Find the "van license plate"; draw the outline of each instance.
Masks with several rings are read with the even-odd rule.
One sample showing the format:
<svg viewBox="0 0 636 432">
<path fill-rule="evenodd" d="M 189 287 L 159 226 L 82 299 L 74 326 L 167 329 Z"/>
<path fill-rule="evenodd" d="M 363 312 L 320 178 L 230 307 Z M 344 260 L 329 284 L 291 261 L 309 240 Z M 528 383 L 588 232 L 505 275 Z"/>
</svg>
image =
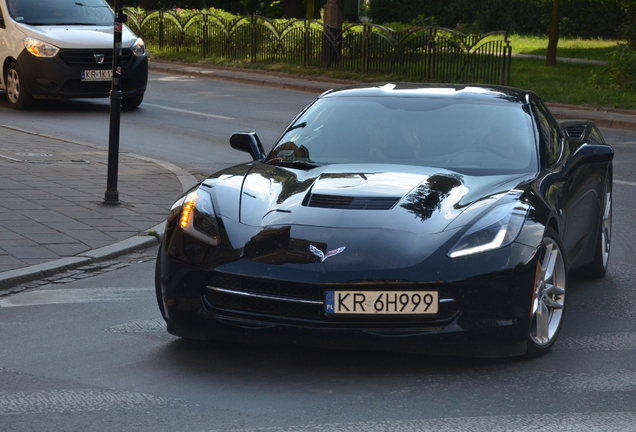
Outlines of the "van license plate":
<svg viewBox="0 0 636 432">
<path fill-rule="evenodd" d="M 82 81 L 108 81 L 112 80 L 112 70 L 86 70 L 82 72 Z"/>
</svg>

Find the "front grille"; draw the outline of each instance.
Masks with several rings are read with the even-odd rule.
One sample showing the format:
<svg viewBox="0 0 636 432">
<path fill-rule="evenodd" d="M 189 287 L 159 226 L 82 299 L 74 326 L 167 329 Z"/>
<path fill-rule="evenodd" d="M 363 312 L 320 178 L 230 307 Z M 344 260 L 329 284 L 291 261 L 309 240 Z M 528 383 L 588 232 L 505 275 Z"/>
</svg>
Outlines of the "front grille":
<svg viewBox="0 0 636 432">
<path fill-rule="evenodd" d="M 272 298 L 256 297 L 249 297 L 216 290 L 209 290 L 206 297 L 211 306 L 217 309 L 241 311 L 261 314 L 279 317 L 285 317 L 309 319 L 315 320 L 321 318 L 323 306 L 321 304 L 299 303 Z"/>
<path fill-rule="evenodd" d="M 266 294 L 299 299 L 314 300 L 321 300 L 320 288 L 316 285 L 308 284 L 294 284 L 257 278 L 252 278 L 235 275 L 230 275 L 216 272 L 213 273 L 208 282 L 208 286 L 218 288 L 229 290 L 255 294 Z"/>
<path fill-rule="evenodd" d="M 62 49 L 58 54 L 58 56 L 64 63 L 73 68 L 83 69 L 112 69 L 113 53 L 112 49 L 104 49 L 90 50 Z M 123 49 L 121 59 L 120 59 L 122 68 L 128 66 L 131 62 L 133 58 L 133 52 L 129 49 Z M 95 58 L 96 54 L 105 56 L 103 63 L 98 63 Z"/>
<path fill-rule="evenodd" d="M 339 209 L 364 210 L 389 210 L 393 208 L 401 198 L 399 197 L 353 197 L 317 194 L 312 194 L 307 204 L 308 207 L 330 208 Z"/>
<path fill-rule="evenodd" d="M 334 285 L 322 286 L 315 284 L 284 282 L 226 274 L 214 272 L 208 280 L 205 298 L 208 307 L 217 311 L 248 313 L 275 318 L 299 319 L 325 322 L 323 298 L 324 290 L 373 290 L 387 288 L 389 285 L 391 290 L 422 288 L 422 285 L 405 283 L 391 283 L 384 287 L 375 283 L 357 283 L 353 286 L 349 285 Z M 447 286 L 442 283 L 427 284 L 423 289 L 437 289 L 440 294 L 440 299 L 445 299 L 440 304 L 440 312 L 437 317 L 425 319 L 425 321 L 435 321 L 447 319 L 457 312 L 457 305 L 452 299 Z M 370 318 L 366 316 L 367 321 L 391 323 L 395 321 L 395 317 Z M 348 317 L 341 319 L 342 322 L 355 323 L 360 319 Z M 401 317 L 400 320 L 413 320 L 421 322 L 422 318 Z M 333 324 L 335 317 L 329 317 L 329 322 Z"/>
</svg>

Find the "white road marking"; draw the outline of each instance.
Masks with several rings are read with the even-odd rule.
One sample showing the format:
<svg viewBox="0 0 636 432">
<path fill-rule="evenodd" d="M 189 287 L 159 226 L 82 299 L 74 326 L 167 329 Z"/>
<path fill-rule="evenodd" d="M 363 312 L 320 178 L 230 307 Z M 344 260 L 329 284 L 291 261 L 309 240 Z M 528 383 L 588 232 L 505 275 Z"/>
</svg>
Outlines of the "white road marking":
<svg viewBox="0 0 636 432">
<path fill-rule="evenodd" d="M 151 288 L 77 288 L 75 289 L 50 289 L 30 291 L 23 292 L 11 295 L 0 299 L 0 307 L 14 307 L 44 305 L 59 304 L 84 303 L 107 301 L 119 301 L 143 298 L 145 294 L 151 291 Z"/>
<path fill-rule="evenodd" d="M 617 333 L 608 333 L 593 335 L 565 336 L 561 335 L 554 347 L 554 351 L 608 351 L 631 350 L 636 350 L 636 332 L 619 332 Z"/>
<path fill-rule="evenodd" d="M 249 429 L 232 429 L 233 432 L 404 432 L 408 431 L 427 432 L 534 432 L 597 431 L 630 432 L 636 431 L 636 412 L 611 412 L 585 413 L 567 413 L 553 414 L 541 413 L 529 415 L 519 415 L 447 418 L 424 420 L 401 420 L 374 422 L 315 424 L 303 426 L 253 428 Z M 215 429 L 207 432 L 217 432 Z"/>
<path fill-rule="evenodd" d="M 153 318 L 155 319 L 144 320 L 127 323 L 114 326 L 106 329 L 107 332 L 118 333 L 141 333 L 166 332 L 166 325 L 165 321 L 161 318 Z"/>
<path fill-rule="evenodd" d="M 623 181 L 619 180 L 613 180 L 613 183 L 619 184 L 623 185 L 636 186 L 636 182 Z"/>
<path fill-rule="evenodd" d="M 144 102 L 143 106 L 149 106 L 166 110 L 171 111 L 195 115 L 212 118 L 224 120 L 235 120 L 235 118 L 199 112 L 176 108 Z"/>
<path fill-rule="evenodd" d="M 111 390 L 75 389 L 68 390 L 42 391 L 29 391 L 10 393 L 0 391 L 0 415 L 36 414 L 101 411 L 115 409 L 146 409 L 152 407 L 163 407 L 179 405 L 185 405 L 182 401 L 149 395 L 141 393 Z"/>
</svg>

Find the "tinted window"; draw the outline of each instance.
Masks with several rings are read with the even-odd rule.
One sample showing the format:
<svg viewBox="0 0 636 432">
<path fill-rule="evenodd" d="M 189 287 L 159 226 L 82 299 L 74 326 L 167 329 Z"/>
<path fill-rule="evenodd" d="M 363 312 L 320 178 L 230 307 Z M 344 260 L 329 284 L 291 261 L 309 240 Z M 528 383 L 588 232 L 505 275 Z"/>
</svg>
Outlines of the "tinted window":
<svg viewBox="0 0 636 432">
<path fill-rule="evenodd" d="M 589 136 L 589 142 L 592 144 L 605 144 L 604 140 L 596 128 L 592 128 L 592 129 Z"/>
<path fill-rule="evenodd" d="M 531 119 L 521 104 L 495 100 L 477 101 L 471 99 L 410 97 L 334 97 L 319 100 L 290 127 L 268 157 L 267 162 L 302 160 L 323 164 L 336 163 L 388 163 L 439 167 L 471 175 L 484 175 L 496 173 L 534 172 L 537 167 L 535 146 Z"/>
<path fill-rule="evenodd" d="M 112 26 L 114 23 L 113 13 L 109 6 L 102 0 L 83 0 L 79 1 L 73 0 L 7 0 L 7 4 L 11 17 L 17 22 L 32 25 L 95 25 Z"/>
<path fill-rule="evenodd" d="M 548 113 L 547 109 L 540 103 L 533 103 L 537 116 L 539 130 L 541 143 L 546 151 L 546 161 L 548 166 L 552 166 L 559 158 L 561 151 L 561 147 L 559 134 L 555 126 L 550 120 L 551 117 Z"/>
</svg>

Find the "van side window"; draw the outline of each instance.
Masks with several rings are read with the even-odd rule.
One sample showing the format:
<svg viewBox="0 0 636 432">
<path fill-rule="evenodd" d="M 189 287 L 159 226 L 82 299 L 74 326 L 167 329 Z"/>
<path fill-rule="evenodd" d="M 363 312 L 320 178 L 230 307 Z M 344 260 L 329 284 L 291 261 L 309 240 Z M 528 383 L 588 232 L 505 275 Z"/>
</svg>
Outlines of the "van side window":
<svg viewBox="0 0 636 432">
<path fill-rule="evenodd" d="M 6 28 L 5 25 L 4 19 L 2 11 L 2 9 L 0 9 L 0 28 Z"/>
<path fill-rule="evenodd" d="M 532 105 L 537 115 L 541 146 L 544 150 L 546 155 L 546 161 L 548 166 L 554 165 L 557 161 L 560 155 L 562 149 L 562 145 L 559 132 L 551 120 L 551 117 L 546 108 L 541 103 L 533 102 Z"/>
</svg>

